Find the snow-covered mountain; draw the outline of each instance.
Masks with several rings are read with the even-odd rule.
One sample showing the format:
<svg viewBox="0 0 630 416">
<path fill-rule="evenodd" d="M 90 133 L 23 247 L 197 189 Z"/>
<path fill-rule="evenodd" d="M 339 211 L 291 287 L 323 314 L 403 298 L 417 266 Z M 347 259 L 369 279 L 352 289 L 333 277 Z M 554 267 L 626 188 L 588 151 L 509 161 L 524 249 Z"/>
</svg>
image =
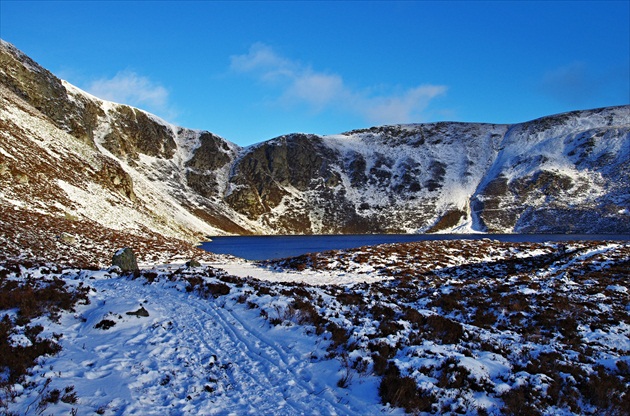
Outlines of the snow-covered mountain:
<svg viewBox="0 0 630 416">
<path fill-rule="evenodd" d="M 0 42 L 0 410 L 8 414 L 344 414 L 626 414 L 630 404 L 630 311 L 627 303 L 630 244 L 624 242 L 504 243 L 488 240 L 432 241 L 341 250 L 257 263 L 204 252 L 191 246 L 208 234 L 267 233 L 495 231 L 504 232 L 630 232 L 630 106 L 566 113 L 516 125 L 441 123 L 376 127 L 332 136 L 291 134 L 244 149 L 213 134 L 174 126 L 141 110 L 100 100 L 60 80 L 6 42 Z M 111 255 L 120 247 L 133 247 L 142 269 L 127 273 L 111 265 Z"/>
<path fill-rule="evenodd" d="M 234 209 L 273 231 L 326 233 L 415 232 L 459 231 L 588 233 L 627 232 L 630 228 L 630 106 L 562 114 L 511 126 L 467 123 L 439 123 L 377 127 L 331 136 L 293 134 L 268 141 L 248 149 L 235 163 L 226 200 Z"/>
<path fill-rule="evenodd" d="M 3 222 L 15 225 L 36 214 L 63 224 L 89 224 L 94 229 L 119 230 L 144 235 L 148 230 L 163 236 L 198 242 L 204 235 L 261 233 L 270 234 L 315 233 L 434 232 L 554 232 L 597 233 L 630 232 L 630 106 L 566 113 L 515 125 L 463 123 L 434 123 L 375 127 L 331 136 L 289 134 L 244 149 L 212 133 L 177 127 L 139 109 L 98 99 L 59 79 L 3 40 L 0 47 L 0 203 L 4 209 Z"/>
</svg>

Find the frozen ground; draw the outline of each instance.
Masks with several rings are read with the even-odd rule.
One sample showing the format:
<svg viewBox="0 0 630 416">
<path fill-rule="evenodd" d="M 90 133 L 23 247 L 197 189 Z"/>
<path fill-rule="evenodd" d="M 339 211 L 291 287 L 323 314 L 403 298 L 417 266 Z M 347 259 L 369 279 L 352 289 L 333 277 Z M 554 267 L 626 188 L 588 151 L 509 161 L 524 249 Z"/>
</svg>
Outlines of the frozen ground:
<svg viewBox="0 0 630 416">
<path fill-rule="evenodd" d="M 145 264 L 138 275 L 124 275 L 112 270 L 93 270 L 4 262 L 0 268 L 2 324 L 11 323 L 2 352 L 21 352 L 47 338 L 62 349 L 41 358 L 23 377 L 11 380 L 11 371 L 3 371 L 2 406 L 10 414 L 360 414 L 401 414 L 407 412 L 434 414 L 623 414 L 630 400 L 630 305 L 628 300 L 630 243 L 580 242 L 561 244 L 527 244 L 486 241 L 444 241 L 387 245 L 309 255 L 270 263 L 253 263 L 227 257 L 215 257 L 194 268 L 186 267 L 182 260 L 159 266 Z M 71 313 L 60 311 L 58 319 L 44 312 L 24 320 L 24 302 L 10 308 L 11 291 L 29 284 L 34 288 L 54 285 L 87 293 L 90 303 L 78 302 Z M 30 328 L 41 323 L 42 332 L 35 338 Z"/>
<path fill-rule="evenodd" d="M 260 311 L 236 302 L 233 296 L 207 299 L 192 291 L 186 281 L 172 281 L 163 277 L 183 268 L 181 263 L 144 270 L 162 276 L 149 285 L 144 278 L 135 279 L 103 270 L 94 271 L 73 269 L 60 270 L 56 276 L 71 286 L 88 284 L 90 304 L 77 306 L 75 313 L 64 313 L 57 324 L 44 317 L 33 320 L 32 325 L 43 324 L 46 330 L 39 336 L 50 337 L 54 334 L 64 334 L 58 341 L 63 350 L 57 355 L 44 358 L 21 383 L 4 387 L 2 399 L 8 410 L 17 414 L 38 414 L 42 412 L 67 415 L 75 409 L 80 414 L 250 414 L 357 414 L 378 413 L 387 408 L 381 405 L 377 390 L 378 377 L 367 375 L 356 378 L 351 388 L 341 389 L 336 384 L 346 372 L 339 361 L 326 356 L 325 341 L 317 337 L 305 335 L 300 326 L 272 326 L 260 315 Z M 297 273 L 274 273 L 263 271 L 258 275 L 253 265 L 234 259 L 220 263 L 235 272 L 265 277 L 274 274 L 295 280 Z M 48 403 L 46 394 L 55 390 L 62 391 L 71 385 L 79 400 L 74 403 Z M 22 334 L 24 327 L 18 327 L 8 343 L 30 346 L 31 342 Z M 45 268 L 22 269 L 22 274 L 45 279 L 52 278 Z M 15 317 L 17 310 L 0 312 Z M 203 268 L 190 276 L 204 275 Z M 13 403 L 6 399 L 18 392 Z M 10 280 L 20 281 L 20 277 L 9 275 Z M 141 310 L 149 316 L 132 314 Z"/>
<path fill-rule="evenodd" d="M 100 411 L 104 414 L 358 414 L 379 412 L 381 408 L 376 390 L 376 377 L 364 377 L 350 390 L 339 389 L 336 385 L 341 363 L 323 358 L 316 338 L 303 335 L 299 328 L 269 327 L 258 313 L 227 299 L 202 299 L 195 293 L 187 293 L 183 283 L 164 280 L 148 286 L 143 278 L 134 280 L 103 272 L 73 275 L 71 271 L 67 278 L 72 284 L 78 279 L 87 278 L 92 289 L 90 305 L 79 307 L 76 313 L 64 315 L 59 324 L 50 325 L 49 331 L 63 333 L 60 343 L 63 349 L 57 356 L 48 358 L 36 369 L 31 380 L 38 382 L 50 377 L 54 380 L 47 389 L 62 389 L 72 384 L 80 400 L 74 405 L 62 403 L 48 408 L 45 412 L 64 413 L 76 407 L 82 415 Z M 21 397 L 14 408 L 20 413 L 35 409 L 41 389 L 34 389 Z M 116 324 L 108 329 L 95 327 L 107 319 Z M 148 312 L 148 316 L 128 315 L 142 308 Z"/>
</svg>

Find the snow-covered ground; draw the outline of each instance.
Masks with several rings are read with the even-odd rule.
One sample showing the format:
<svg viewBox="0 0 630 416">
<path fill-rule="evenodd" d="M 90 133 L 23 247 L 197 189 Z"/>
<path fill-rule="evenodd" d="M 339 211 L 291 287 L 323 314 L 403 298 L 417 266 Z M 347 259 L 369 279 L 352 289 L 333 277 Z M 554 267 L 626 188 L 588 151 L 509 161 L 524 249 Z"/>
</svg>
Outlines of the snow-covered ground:
<svg viewBox="0 0 630 416">
<path fill-rule="evenodd" d="M 255 262 L 235 258 L 228 260 L 220 257 L 216 261 L 208 263 L 215 267 L 220 268 L 235 276 L 246 277 L 251 277 L 268 282 L 303 283 L 314 286 L 331 285 L 347 285 L 364 282 L 371 283 L 383 281 L 384 277 L 371 274 L 366 274 L 365 271 L 359 270 L 350 271 L 329 269 L 325 272 L 318 270 L 289 270 L 272 267 L 261 267 Z"/>
<path fill-rule="evenodd" d="M 3 392 L 3 402 L 14 392 L 20 393 L 14 403 L 8 403 L 8 410 L 20 414 L 42 413 L 65 414 L 75 411 L 79 414 L 236 414 L 372 414 L 384 411 L 394 414 L 402 412 L 381 405 L 377 390 L 378 378 L 369 374 L 354 378 L 351 388 L 339 388 L 336 383 L 348 372 L 339 361 L 326 356 L 326 342 L 314 335 L 306 335 L 300 326 L 270 326 L 257 310 L 237 302 L 238 291 L 230 297 L 205 299 L 189 289 L 185 281 L 172 281 L 163 276 L 187 269 L 181 262 L 154 268 L 144 267 L 144 273 L 161 275 L 151 285 L 143 278 L 134 279 L 113 271 L 67 269 L 55 276 L 63 279 L 69 286 L 90 285 L 90 304 L 77 306 L 75 312 L 63 314 L 58 324 L 39 317 L 32 324 L 43 324 L 46 328 L 41 337 L 63 334 L 58 344 L 63 348 L 58 355 L 41 360 L 24 382 L 6 387 Z M 213 264 L 223 266 L 234 274 L 262 278 L 276 276 L 277 281 L 297 281 L 299 273 L 266 271 L 242 260 L 225 258 Z M 72 386 L 79 400 L 73 403 L 48 403 L 45 395 L 56 389 L 62 391 Z M 27 275 L 47 280 L 50 276 L 45 267 L 22 271 Z M 17 335 L 10 337 L 9 342 L 28 346 L 30 341 L 18 332 L 24 328 L 19 326 Z M 204 275 L 203 268 L 188 270 L 189 276 Z M 309 280 L 313 275 L 305 274 L 301 280 Z M 3 311 L 13 317 L 16 311 Z"/>
<path fill-rule="evenodd" d="M 105 414 L 350 414 L 378 413 L 381 408 L 376 388 L 377 378 L 367 376 L 357 380 L 352 390 L 339 389 L 336 385 L 342 371 L 339 361 L 325 359 L 317 338 L 304 335 L 299 327 L 270 327 L 257 312 L 228 299 L 201 299 L 197 293 L 187 293 L 183 283 L 161 279 L 158 283 L 147 285 L 144 279 L 131 279 L 102 271 L 80 274 L 70 271 L 65 279 L 70 282 L 89 280 L 92 291 L 90 305 L 78 307 L 76 313 L 64 315 L 59 324 L 50 325 L 47 330 L 65 334 L 60 343 L 63 348 L 59 355 L 45 359 L 29 379 L 37 382 L 49 377 L 53 380 L 48 389 L 62 389 L 72 384 L 80 400 L 74 404 L 59 403 L 48 407 L 45 411 L 60 414 L 76 408 L 79 414 L 89 414 L 95 411 Z M 35 410 L 41 390 L 32 389 L 10 408 L 22 413 Z M 110 329 L 96 328 L 104 319 L 115 323 Z M 128 315 L 139 310 L 147 311 L 148 316 Z"/>
<path fill-rule="evenodd" d="M 137 275 L 125 275 L 114 269 L 87 270 L 7 263 L 0 266 L 1 293 L 32 280 L 41 284 L 62 281 L 70 288 L 88 287 L 90 304 L 77 303 L 74 312 L 61 313 L 57 322 L 43 315 L 27 324 L 20 320 L 19 308 L 1 307 L 0 316 L 15 324 L 6 340 L 11 348 L 28 347 L 35 340 L 28 328 L 40 323 L 44 327 L 38 339 L 51 339 L 62 348 L 57 354 L 41 357 L 29 373 L 17 382 L 7 383 L 8 373 L 4 373 L 1 401 L 8 413 L 29 414 L 369 414 L 415 412 L 437 414 L 511 414 L 516 409 L 545 414 L 622 414 L 630 399 L 630 311 L 628 303 L 630 244 L 614 242 L 571 242 L 564 244 L 500 243 L 486 240 L 428 242 L 386 245 L 301 256 L 287 260 L 259 263 L 218 256 L 198 267 L 187 267 L 181 260 L 160 266 L 145 264 Z"/>
</svg>

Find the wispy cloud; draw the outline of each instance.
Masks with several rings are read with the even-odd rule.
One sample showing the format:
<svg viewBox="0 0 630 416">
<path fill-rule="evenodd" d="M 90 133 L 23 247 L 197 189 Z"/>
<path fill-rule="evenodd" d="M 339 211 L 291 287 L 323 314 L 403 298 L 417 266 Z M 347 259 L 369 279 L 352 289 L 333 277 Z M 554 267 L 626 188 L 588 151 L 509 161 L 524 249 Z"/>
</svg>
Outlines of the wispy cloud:
<svg viewBox="0 0 630 416">
<path fill-rule="evenodd" d="M 542 89 L 553 98 L 571 105 L 580 105 L 586 98 L 591 96 L 596 89 L 596 83 L 584 62 L 573 62 L 573 63 L 551 70 L 544 74 L 541 84 Z"/>
<path fill-rule="evenodd" d="M 171 121 L 176 116 L 176 112 L 169 102 L 169 91 L 164 87 L 155 83 L 148 78 L 127 70 L 119 72 L 112 78 L 104 78 L 93 81 L 87 86 L 87 91 L 99 98 L 123 104 L 131 105 L 156 114 Z"/>
<path fill-rule="evenodd" d="M 439 85 L 422 85 L 417 87 L 409 89 L 397 95 L 364 98 L 359 104 L 363 107 L 362 111 L 368 118 L 371 121 L 382 123 L 403 123 L 413 121 L 423 121 L 423 114 L 429 105 L 432 99 L 445 93 L 447 88 Z"/>
<path fill-rule="evenodd" d="M 556 100 L 574 106 L 590 105 L 591 102 L 605 101 L 608 105 L 628 103 L 630 88 L 628 80 L 628 65 L 611 66 L 606 70 L 596 70 L 593 66 L 581 61 L 576 61 L 569 64 L 551 70 L 544 74 L 540 83 L 541 90 L 546 94 Z"/>
<path fill-rule="evenodd" d="M 256 43 L 250 47 L 249 53 L 242 55 L 237 55 L 231 56 L 231 69 L 242 72 L 257 71 L 264 72 L 265 75 L 272 75 L 277 72 L 283 72 L 284 69 L 286 75 L 296 70 L 295 65 L 291 61 L 280 56 L 270 47 L 262 43 Z"/>
<path fill-rule="evenodd" d="M 351 88 L 344 81 L 341 75 L 319 71 L 297 61 L 281 56 L 271 47 L 262 43 L 255 43 L 247 54 L 231 56 L 231 70 L 240 73 L 247 73 L 278 90 L 277 102 L 284 105 L 305 104 L 313 111 L 318 112 L 329 109 L 354 113 L 371 123 L 385 124 L 424 121 L 424 113 L 433 99 L 447 92 L 447 86 L 437 85 L 422 85 L 402 90 L 375 93 L 369 88 L 361 90 Z"/>
</svg>

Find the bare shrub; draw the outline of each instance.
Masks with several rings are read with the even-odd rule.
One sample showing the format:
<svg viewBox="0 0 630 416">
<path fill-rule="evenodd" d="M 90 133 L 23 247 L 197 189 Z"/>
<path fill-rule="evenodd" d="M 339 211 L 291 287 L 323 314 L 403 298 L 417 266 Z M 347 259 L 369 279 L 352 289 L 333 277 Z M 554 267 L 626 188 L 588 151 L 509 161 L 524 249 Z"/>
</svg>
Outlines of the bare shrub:
<svg viewBox="0 0 630 416">
<path fill-rule="evenodd" d="M 349 340 L 349 336 L 346 330 L 335 323 L 331 321 L 327 324 L 326 328 L 331 334 L 332 347 L 337 347 L 344 344 Z"/>
<path fill-rule="evenodd" d="M 189 284 L 190 285 L 186 286 L 186 290 L 187 292 L 191 292 L 202 287 L 204 282 L 203 278 L 199 276 L 190 276 L 185 279 Z"/>
<path fill-rule="evenodd" d="M 505 392 L 501 397 L 503 399 L 504 405 L 501 410 L 505 415 L 516 416 L 538 416 L 542 414 L 533 404 L 535 400 L 533 393 L 535 390 L 532 386 L 526 385 L 528 386 L 523 385 Z"/>
<path fill-rule="evenodd" d="M 389 359 L 394 357 L 396 353 L 396 349 L 391 347 L 390 345 L 382 341 L 377 342 L 368 344 L 368 349 L 372 352 L 373 368 L 375 374 L 380 375 L 384 375 L 388 365 Z"/>
<path fill-rule="evenodd" d="M 378 330 L 379 334 L 383 337 L 387 337 L 387 336 L 395 334 L 399 331 L 403 329 L 403 327 L 400 323 L 390 320 L 383 320 L 379 323 Z"/>
<path fill-rule="evenodd" d="M 444 362 L 440 368 L 441 374 L 438 380 L 438 386 L 442 388 L 454 388 L 459 389 L 468 385 L 467 380 L 470 375 L 470 371 L 466 368 L 459 365 L 459 361 L 453 357 L 449 357 Z"/>
<path fill-rule="evenodd" d="M 403 319 L 411 323 L 414 328 L 417 329 L 422 326 L 426 325 L 426 317 L 418 312 L 416 309 L 410 308 L 404 308 Z"/>
<path fill-rule="evenodd" d="M 445 344 L 454 344 L 460 341 L 464 334 L 464 330 L 461 324 L 450 319 L 437 315 L 428 316 L 426 325 L 431 334 L 440 341 Z"/>
<path fill-rule="evenodd" d="M 493 326 L 497 322 L 497 318 L 494 312 L 490 310 L 487 310 L 478 308 L 475 313 L 472 322 L 475 325 L 484 328 L 489 328 Z"/>
<path fill-rule="evenodd" d="M 207 283 L 204 288 L 205 293 L 209 294 L 216 298 L 217 297 L 227 295 L 230 293 L 230 288 L 227 284 L 223 283 Z"/>
<path fill-rule="evenodd" d="M 395 317 L 396 313 L 395 313 L 394 309 L 389 306 L 379 302 L 374 305 L 370 310 L 374 318 L 378 320 L 391 320 Z"/>
<path fill-rule="evenodd" d="M 47 314 L 53 320 L 57 320 L 61 311 L 73 311 L 76 303 L 81 302 L 85 304 L 89 303 L 88 293 L 89 289 L 81 285 L 74 289 L 67 288 L 64 281 L 56 277 L 51 280 L 44 280 L 28 277 L 20 282 L 12 280 L 0 280 L 0 310 L 18 309 L 18 325 L 25 325 L 33 318 Z"/>
<path fill-rule="evenodd" d="M 463 297 L 461 290 L 455 290 L 448 294 L 441 294 L 435 299 L 429 303 L 429 306 L 439 308 L 445 313 L 448 313 L 454 311 L 460 311 L 464 309 L 464 306 L 462 305 Z"/>
<path fill-rule="evenodd" d="M 404 408 L 406 412 L 428 412 L 432 410 L 432 405 L 437 402 L 437 398 L 429 392 L 419 389 L 416 382 L 412 377 L 406 376 L 402 376 L 398 367 L 394 364 L 390 364 L 387 368 L 386 372 L 379 386 L 379 394 L 384 405 L 389 403 L 393 406 Z"/>
<path fill-rule="evenodd" d="M 589 376 L 587 381 L 580 386 L 581 391 L 586 400 L 605 413 L 615 415 L 624 415 L 630 407 L 630 394 L 628 391 L 627 379 L 624 383 L 624 377 L 607 371 L 605 367 L 600 365 L 595 367 L 595 372 Z"/>
<path fill-rule="evenodd" d="M 360 305 L 365 303 L 363 296 L 357 293 L 348 292 L 344 292 L 344 293 L 339 294 L 335 297 L 341 304 L 350 305 Z"/>
<path fill-rule="evenodd" d="M 303 300 L 297 299 L 292 302 L 291 306 L 297 311 L 297 323 L 302 324 L 311 324 L 315 326 L 319 336 L 323 331 L 324 318 L 318 313 L 313 303 Z"/>
<path fill-rule="evenodd" d="M 74 306 L 79 302 L 89 304 L 89 288 L 81 285 L 75 288 L 69 288 L 60 278 L 46 279 L 36 279 L 31 277 L 29 269 L 25 272 L 21 270 L 18 264 L 13 265 L 3 264 L 0 276 L 0 310 L 17 309 L 17 316 L 14 322 L 7 314 L 0 322 L 0 373 L 6 374 L 6 378 L 0 379 L 0 387 L 19 382 L 40 356 L 57 354 L 62 348 L 52 339 L 46 339 L 39 337 L 43 330 L 42 325 L 28 325 L 31 319 L 42 316 L 47 316 L 53 320 L 57 320 L 61 311 L 74 311 Z M 29 346 L 12 345 L 9 340 L 12 335 L 21 332 L 30 342 Z M 22 276 L 23 280 L 19 281 L 6 279 L 12 273 Z"/>
</svg>

